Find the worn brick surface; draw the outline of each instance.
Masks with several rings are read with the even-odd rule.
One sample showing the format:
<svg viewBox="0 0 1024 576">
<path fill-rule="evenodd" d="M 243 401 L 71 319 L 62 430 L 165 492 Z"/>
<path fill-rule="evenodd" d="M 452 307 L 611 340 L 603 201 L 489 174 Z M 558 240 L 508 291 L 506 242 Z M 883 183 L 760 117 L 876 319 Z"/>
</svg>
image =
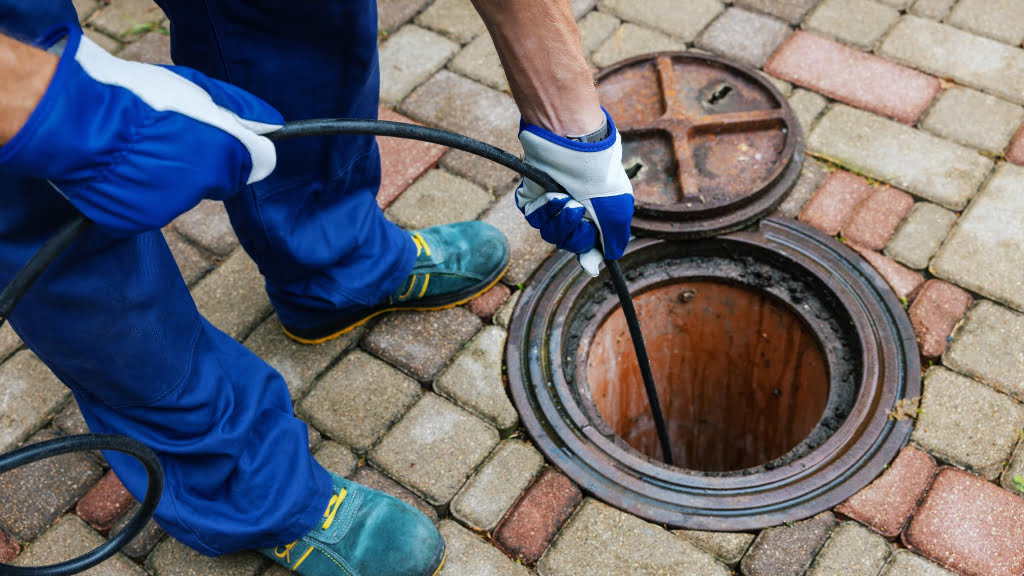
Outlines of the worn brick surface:
<svg viewBox="0 0 1024 576">
<path fill-rule="evenodd" d="M 184 239 L 176 232 L 170 228 L 164 228 L 162 232 L 183 278 L 187 285 L 192 286 L 215 266 L 213 259 L 202 250 L 194 246 L 188 241 Z"/>
<path fill-rule="evenodd" d="M 842 170 L 838 170 L 827 175 L 821 186 L 804 206 L 799 215 L 800 220 L 809 224 L 829 235 L 836 235 L 854 212 L 857 206 L 871 196 L 874 190 L 868 181 L 862 177 Z"/>
<path fill-rule="evenodd" d="M 828 101 L 824 96 L 808 90 L 800 89 L 796 89 L 788 97 L 789 104 L 797 118 L 805 135 L 810 132 L 814 122 L 820 115 L 828 105 Z"/>
<path fill-rule="evenodd" d="M 918 202 L 912 208 L 885 248 L 885 255 L 913 269 L 920 270 L 926 268 L 933 255 L 937 252 L 942 242 L 953 227 L 957 219 L 956 214 L 935 204 L 928 202 Z"/>
<path fill-rule="evenodd" d="M 910 7 L 909 12 L 914 15 L 933 20 L 943 20 L 957 0 L 915 0 Z"/>
<path fill-rule="evenodd" d="M 17 541 L 11 536 L 2 530 L 0 530 L 0 563 L 5 563 L 9 564 L 20 552 L 21 548 Z"/>
<path fill-rule="evenodd" d="M 808 520 L 787 525 L 767 529 L 761 532 L 741 562 L 741 572 L 746 576 L 802 576 L 809 567 L 816 554 L 827 538 L 835 523 L 835 518 L 831 512 L 824 512 Z"/>
<path fill-rule="evenodd" d="M 70 515 L 65 517 L 48 530 L 16 559 L 14 564 L 18 566 L 37 566 L 50 565 L 66 561 L 91 551 L 104 543 L 105 539 L 77 517 Z M 145 571 L 120 553 L 115 555 L 101 564 L 83 573 L 86 576 L 146 576 Z"/>
<path fill-rule="evenodd" d="M 544 464 L 544 457 L 530 445 L 518 440 L 506 440 L 501 443 L 481 466 L 474 476 L 469 480 L 452 501 L 451 510 L 453 516 L 476 530 L 489 531 L 494 528 L 532 481 Z"/>
<path fill-rule="evenodd" d="M 506 392 L 502 375 L 502 363 L 506 338 L 505 330 L 496 326 L 488 326 L 479 331 L 469 343 L 457 354 L 444 372 L 439 376 L 434 385 L 436 391 L 489 422 L 505 434 L 513 430 L 518 423 L 518 415 Z"/>
<path fill-rule="evenodd" d="M 20 339 L 9 324 L 5 322 L 0 329 L 0 362 L 6 359 L 10 356 L 20 347 L 22 343 Z"/>
<path fill-rule="evenodd" d="M 170 36 L 165 32 L 148 32 L 130 43 L 118 54 L 120 58 L 153 64 L 168 65 L 173 64 L 170 51 Z"/>
<path fill-rule="evenodd" d="M 905 549 L 899 549 L 894 552 L 888 564 L 882 571 L 879 576 L 954 576 L 952 573 L 929 561 Z"/>
<path fill-rule="evenodd" d="M 578 24 L 580 30 L 582 46 L 586 55 L 590 55 L 614 32 L 619 28 L 621 21 L 613 16 L 603 12 L 593 11 L 586 15 Z"/>
<path fill-rule="evenodd" d="M 941 367 L 933 367 L 924 376 L 924 393 L 920 407 L 920 413 L 911 440 L 944 461 L 974 470 L 988 479 L 998 478 L 1024 425 L 1024 407 L 1014 403 L 1012 399 L 977 382 Z"/>
<path fill-rule="evenodd" d="M 408 139 L 378 137 L 377 140 L 380 151 L 382 168 L 382 179 L 377 198 L 379 207 L 386 208 L 419 177 L 438 162 L 448 148 L 440 145 Z M 387 108 L 380 107 L 378 117 L 382 120 L 396 122 L 415 123 L 414 121 Z"/>
<path fill-rule="evenodd" d="M 1024 401 L 1024 315 L 989 301 L 980 301 L 967 315 L 963 323 L 957 330 L 950 345 L 943 358 L 945 365 L 1020 400 Z"/>
<path fill-rule="evenodd" d="M 171 538 L 167 538 L 152 552 L 146 563 L 147 570 L 155 576 L 255 576 L 268 561 L 256 552 L 247 552 L 221 556 L 216 558 L 206 557 Z"/>
<path fill-rule="evenodd" d="M 717 0 L 647 0 L 643 2 L 637 2 L 633 0 L 601 0 L 599 4 L 601 10 L 609 12 L 622 19 L 650 27 L 687 42 L 692 41 L 724 8 L 723 4 Z"/>
<path fill-rule="evenodd" d="M 122 549 L 122 553 L 131 558 L 138 560 L 145 558 L 167 534 L 151 519 L 139 534 L 126 547 Z M 119 533 L 136 514 L 141 505 L 136 504 L 115 523 L 110 533 L 111 535 Z"/>
<path fill-rule="evenodd" d="M 514 562 L 480 537 L 450 520 L 444 520 L 439 524 L 439 529 L 447 544 L 447 558 L 439 576 L 528 576 L 529 572 L 526 567 Z"/>
<path fill-rule="evenodd" d="M 484 24 L 469 0 L 436 0 L 431 6 L 417 17 L 415 23 L 437 31 L 460 43 L 465 44 L 484 31 Z"/>
<path fill-rule="evenodd" d="M 940 471 L 932 487 L 905 533 L 905 542 L 925 556 L 968 576 L 1019 576 L 1024 569 L 1024 499 L 967 472 L 948 468 Z"/>
<path fill-rule="evenodd" d="M 88 19 L 89 24 L 116 37 L 127 38 L 135 37 L 140 33 L 158 25 L 164 18 L 164 14 L 152 0 L 119 0 L 108 4 Z"/>
<path fill-rule="evenodd" d="M 541 264 L 556 249 L 541 238 L 539 231 L 531 227 L 516 206 L 513 194 L 508 193 L 498 199 L 481 219 L 497 228 L 505 235 L 510 247 L 510 260 L 508 272 L 502 281 L 512 284 L 524 283 Z"/>
<path fill-rule="evenodd" d="M 263 320 L 272 313 L 272 307 L 266 294 L 264 280 L 255 263 L 243 250 L 237 250 L 216 269 L 201 280 L 192 292 L 193 297 L 200 313 L 221 330 L 238 340 L 242 340 Z"/>
<path fill-rule="evenodd" d="M 96 530 L 102 532 L 109 530 L 114 524 L 116 520 L 134 505 L 136 501 L 113 472 L 109 471 L 103 477 L 78 503 L 75 510 L 76 514 Z"/>
<path fill-rule="evenodd" d="M 551 546 L 538 565 L 541 574 L 553 576 L 573 576 L 581 574 L 627 574 L 645 576 L 665 574 L 684 574 L 698 576 L 725 576 L 731 573 L 727 568 L 686 540 L 675 536 L 657 525 L 651 524 L 591 499 L 587 499 Z"/>
<path fill-rule="evenodd" d="M 836 508 L 837 512 L 866 524 L 884 536 L 894 538 L 901 533 L 920 499 L 928 488 L 937 470 L 936 462 L 930 455 L 912 446 L 906 446 L 879 478 Z"/>
<path fill-rule="evenodd" d="M 558 471 L 547 467 L 502 520 L 494 532 L 495 543 L 509 555 L 527 563 L 536 562 L 544 553 L 559 530 L 582 500 L 582 495 L 578 486 Z"/>
<path fill-rule="evenodd" d="M 44 532 L 58 516 L 67 510 L 102 477 L 102 469 L 90 456 L 80 453 L 73 453 L 46 459 L 17 469 L 0 476 L 0 527 L 23 543 L 30 542 Z M 45 431 L 31 437 L 29 444 L 51 439 L 55 436 Z"/>
<path fill-rule="evenodd" d="M 912 125 L 928 107 L 939 91 L 939 83 L 937 79 L 852 48 L 813 33 L 800 31 L 793 34 L 770 59 L 765 68 L 770 74 L 844 102 Z"/>
<path fill-rule="evenodd" d="M 813 195 L 821 186 L 828 175 L 828 172 L 823 164 L 812 158 L 806 158 L 799 177 L 797 181 L 776 210 L 777 214 L 792 218 L 796 218 Z"/>
<path fill-rule="evenodd" d="M 351 476 L 351 480 L 375 490 L 389 494 L 417 508 L 435 523 L 439 520 L 436 509 L 414 493 L 393 480 L 372 466 L 362 466 Z"/>
<path fill-rule="evenodd" d="M 735 567 L 739 562 L 756 537 L 754 534 L 742 533 L 715 532 L 684 530 L 678 530 L 676 534 L 683 537 L 701 549 L 712 554 L 717 559 L 728 566 Z"/>
<path fill-rule="evenodd" d="M 467 304 L 467 308 L 482 319 L 485 323 L 490 322 L 497 311 L 506 301 L 510 295 L 510 289 L 505 285 L 499 283 L 480 296 L 471 301 Z"/>
<path fill-rule="evenodd" d="M 897 24 L 881 44 L 879 51 L 882 56 L 896 60 L 940 77 L 950 78 L 961 84 L 984 91 L 1019 104 L 1024 103 L 1024 50 L 966 32 L 951 26 L 912 16 L 904 16 Z"/>
<path fill-rule="evenodd" d="M 320 379 L 297 407 L 298 414 L 309 420 L 320 431 L 359 452 L 367 452 L 383 435 L 419 397 L 421 389 L 418 383 L 387 364 L 361 351 L 353 351 Z"/>
<path fill-rule="evenodd" d="M 449 503 L 472 473 L 499 441 L 498 432 L 483 421 L 442 398 L 428 393 L 399 421 L 371 453 L 371 458 L 379 467 L 404 485 L 421 495 L 430 503 L 439 506 Z"/>
<path fill-rule="evenodd" d="M 1003 162 L 967 211 L 962 215 L 953 231 L 932 262 L 931 271 L 936 275 L 970 290 L 1003 302 L 1019 310 L 1024 310 L 1024 251 L 1019 249 L 1024 243 L 1024 220 L 1018 216 L 1024 209 L 1024 169 Z"/>
<path fill-rule="evenodd" d="M 1002 474 L 1000 483 L 1003 487 L 1011 492 L 1024 496 L 1024 442 L 1019 441 L 1015 451 Z"/>
<path fill-rule="evenodd" d="M 1024 164 L 1024 125 L 1022 125 L 1016 132 L 1005 152 L 1005 156 L 1008 161 L 1018 165 Z"/>
<path fill-rule="evenodd" d="M 414 25 L 406 25 L 387 38 L 380 48 L 380 69 L 381 101 L 387 105 L 393 105 L 410 93 L 417 86 L 421 84 L 444 65 L 460 49 L 457 44 L 436 33 Z"/>
<path fill-rule="evenodd" d="M 932 279 L 926 282 L 909 310 L 909 314 L 920 349 L 921 355 L 927 358 L 938 358 L 946 349 L 948 338 L 957 322 L 961 320 L 971 304 L 972 298 L 968 293 L 953 285 L 939 280 Z"/>
<path fill-rule="evenodd" d="M 475 334 L 482 324 L 479 318 L 464 308 L 453 308 L 448 310 L 429 312 L 408 312 L 394 313 L 385 317 L 369 332 L 364 340 L 364 346 L 373 353 L 408 373 L 419 380 L 426 382 L 433 380 L 457 351 Z"/>
<path fill-rule="evenodd" d="M 858 205 L 850 218 L 841 229 L 843 237 L 862 246 L 877 250 L 883 250 L 897 227 L 914 204 L 913 198 L 904 192 L 887 186 L 875 187 L 870 196 Z"/>
<path fill-rule="evenodd" d="M 593 63 L 597 66 L 602 68 L 636 55 L 652 52 L 679 50 L 683 50 L 687 47 L 684 42 L 658 31 L 642 26 L 627 22 L 620 27 L 605 40 L 593 53 L 591 57 Z"/>
<path fill-rule="evenodd" d="M 946 20 L 952 25 L 1019 47 L 1024 39 L 1024 4 L 1016 0 L 960 0 L 954 7 Z"/>
<path fill-rule="evenodd" d="M 9 451 L 39 428 L 62 408 L 70 393 L 38 358 L 27 349 L 17 353 L 7 361 L 0 365 L 0 453 Z"/>
<path fill-rule="evenodd" d="M 808 146 L 811 151 L 916 195 L 955 210 L 961 210 L 988 175 L 992 166 L 991 160 L 968 148 L 860 110 L 841 105 L 834 105 L 819 121 L 808 140 Z"/>
<path fill-rule="evenodd" d="M 514 155 L 522 154 L 522 149 L 518 139 L 519 111 L 510 96 L 448 71 L 440 71 L 429 81 L 415 91 L 401 103 L 400 111 L 418 120 L 487 142 L 505 150 Z M 442 158 L 442 165 L 486 187 L 493 188 L 509 182 L 515 177 L 513 172 L 490 161 L 461 151 L 451 151 Z"/>
<path fill-rule="evenodd" d="M 387 217 L 409 230 L 475 219 L 493 203 L 493 197 L 489 192 L 466 180 L 442 170 L 431 170 L 409 187 L 387 210 Z"/>
<path fill-rule="evenodd" d="M 456 57 L 450 63 L 449 67 L 453 70 L 497 90 L 507 91 L 509 87 L 501 62 L 492 40 L 488 34 L 481 34 L 460 51 Z"/>
<path fill-rule="evenodd" d="M 896 22 L 900 15 L 896 8 L 870 0 L 824 0 L 804 22 L 803 27 L 865 50 L 870 51 L 892 25 Z"/>
<path fill-rule="evenodd" d="M 714 21 L 703 33 L 697 43 L 698 47 L 730 58 L 757 68 L 761 67 L 767 59 L 792 31 L 787 24 L 777 19 L 761 14 L 737 8 L 730 8 Z"/>
<path fill-rule="evenodd" d="M 849 576 L 876 576 L 885 563 L 890 553 L 890 548 L 885 539 L 855 522 L 842 522 L 833 529 L 828 540 L 821 549 L 807 574 L 809 576 L 832 576 L 838 574 Z"/>
<path fill-rule="evenodd" d="M 1008 144 L 1024 117 L 1024 109 L 1017 105 L 995 97 L 966 88 L 954 87 L 942 92 L 920 125 L 924 128 L 938 135 L 982 150 L 992 154 L 999 154 Z"/>
<path fill-rule="evenodd" d="M 178 217 L 172 225 L 176 231 L 195 243 L 221 256 L 227 256 L 239 246 L 238 241 L 231 225 L 223 203 L 204 199 L 199 205 Z"/>
<path fill-rule="evenodd" d="M 820 0 L 735 0 L 737 5 L 751 8 L 758 11 L 776 16 L 792 24 L 796 24 L 803 20 L 808 13 Z"/>
<path fill-rule="evenodd" d="M 383 32 L 388 33 L 395 30 L 410 20 L 425 7 L 429 4 L 431 0 L 378 0 L 377 4 L 379 28 Z"/>
<path fill-rule="evenodd" d="M 349 449 L 335 442 L 329 441 L 323 441 L 317 447 L 314 454 L 316 460 L 326 469 L 343 477 L 348 477 L 356 470 L 358 459 Z"/>
</svg>

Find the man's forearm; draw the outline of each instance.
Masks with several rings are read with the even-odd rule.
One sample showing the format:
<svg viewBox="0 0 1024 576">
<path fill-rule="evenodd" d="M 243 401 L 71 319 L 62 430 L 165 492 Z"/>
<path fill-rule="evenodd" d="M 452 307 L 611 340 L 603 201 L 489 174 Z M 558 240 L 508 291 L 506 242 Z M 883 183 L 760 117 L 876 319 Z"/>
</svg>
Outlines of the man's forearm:
<svg viewBox="0 0 1024 576">
<path fill-rule="evenodd" d="M 501 58 L 512 93 L 525 120 L 561 135 L 584 135 L 599 129 L 604 121 L 590 69 L 583 53 L 578 28 L 574 19 L 570 0 L 472 0 L 485 22 Z"/>
<path fill-rule="evenodd" d="M 0 34 L 0 146 L 11 140 L 26 122 L 42 98 L 57 67 L 58 58 L 43 51 L 18 42 Z"/>
</svg>

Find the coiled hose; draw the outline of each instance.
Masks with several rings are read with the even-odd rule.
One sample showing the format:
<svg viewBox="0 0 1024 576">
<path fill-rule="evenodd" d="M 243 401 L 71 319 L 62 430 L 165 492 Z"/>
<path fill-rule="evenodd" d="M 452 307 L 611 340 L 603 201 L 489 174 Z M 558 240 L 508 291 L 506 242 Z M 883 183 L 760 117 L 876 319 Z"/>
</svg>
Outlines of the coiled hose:
<svg viewBox="0 0 1024 576">
<path fill-rule="evenodd" d="M 138 511 L 121 532 L 93 551 L 72 560 L 46 567 L 17 567 L 0 564 L 0 574 L 14 576 L 67 576 L 84 571 L 106 560 L 133 540 L 152 517 L 160 500 L 163 484 L 163 473 L 156 455 L 147 447 L 132 438 L 104 435 L 78 435 L 34 444 L 0 456 L 0 474 L 51 457 L 78 451 L 111 450 L 128 454 L 139 460 L 147 470 L 148 482 L 146 495 Z M 434 128 L 404 123 L 362 119 L 314 119 L 286 123 L 281 129 L 266 135 L 271 141 L 310 136 L 328 136 L 344 134 L 367 134 L 417 140 L 439 144 L 471 153 L 495 162 L 518 173 L 552 192 L 565 193 L 565 189 L 543 171 L 496 147 L 462 135 Z M 5 322 L 18 302 L 52 262 L 92 225 L 84 216 L 78 215 L 62 228 L 41 247 L 0 294 L 0 327 Z M 670 443 L 637 315 L 623 274 L 616 261 L 606 260 L 606 264 L 622 307 L 634 346 L 665 461 L 669 466 L 673 463 Z"/>
</svg>

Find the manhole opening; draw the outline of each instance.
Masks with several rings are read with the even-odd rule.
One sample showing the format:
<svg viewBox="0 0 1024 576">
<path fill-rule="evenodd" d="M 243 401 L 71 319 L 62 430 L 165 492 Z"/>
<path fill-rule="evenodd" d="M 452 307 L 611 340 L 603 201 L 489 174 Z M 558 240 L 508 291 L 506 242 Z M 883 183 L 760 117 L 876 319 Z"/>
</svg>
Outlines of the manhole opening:
<svg viewBox="0 0 1024 576">
<path fill-rule="evenodd" d="M 729 472 L 762 466 L 808 444 L 805 440 L 813 433 L 824 415 L 829 393 L 828 362 L 814 333 L 790 307 L 768 293 L 723 281 L 671 282 L 633 296 L 640 317 L 671 440 L 674 461 L 678 467 L 708 472 Z M 620 308 L 611 314 L 596 331 L 587 360 L 587 373 L 591 396 L 598 411 L 617 436 L 652 459 L 663 459 L 626 322 Z"/>
</svg>

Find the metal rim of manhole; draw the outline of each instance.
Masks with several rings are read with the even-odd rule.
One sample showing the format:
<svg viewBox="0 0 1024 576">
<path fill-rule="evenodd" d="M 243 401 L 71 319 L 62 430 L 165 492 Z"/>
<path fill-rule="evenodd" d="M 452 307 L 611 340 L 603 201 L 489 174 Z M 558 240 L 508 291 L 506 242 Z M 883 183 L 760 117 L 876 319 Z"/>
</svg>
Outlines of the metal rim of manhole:
<svg viewBox="0 0 1024 576">
<path fill-rule="evenodd" d="M 706 236 L 737 230 L 772 211 L 799 177 L 804 151 L 802 129 L 787 101 L 773 84 L 756 71 L 712 55 L 692 52 L 665 52 L 629 58 L 601 71 L 597 78 L 602 104 L 608 109 L 623 137 L 623 164 L 638 171 L 633 180 L 637 203 L 633 229 L 659 237 Z"/>
<path fill-rule="evenodd" d="M 633 439 L 627 442 L 600 407 L 591 372 L 613 366 L 588 366 L 588 358 L 599 345 L 615 346 L 609 365 L 633 363 L 626 335 L 606 333 L 619 307 L 606 272 L 594 279 L 579 270 L 572 255 L 562 253 L 546 261 L 523 292 L 510 326 L 506 354 L 509 390 L 524 426 L 539 449 L 563 472 L 598 499 L 652 521 L 682 528 L 723 531 L 754 530 L 808 517 L 838 505 L 871 482 L 907 443 L 913 422 L 891 420 L 887 414 L 899 400 L 920 395 L 920 362 L 913 330 L 902 306 L 880 276 L 851 249 L 805 225 L 789 219 L 766 218 L 756 228 L 717 237 L 670 240 L 636 239 L 620 261 L 641 314 L 649 348 L 670 350 L 669 359 L 685 342 L 677 339 L 659 343 L 658 323 L 677 316 L 677 306 L 703 306 L 723 316 L 721 322 L 739 322 L 743 317 L 728 318 L 730 308 L 741 306 L 721 296 L 733 292 L 757 294 L 764 309 L 754 316 L 789 315 L 812 343 L 802 347 L 817 349 L 824 364 L 817 384 L 812 378 L 804 388 L 819 387 L 818 397 L 763 421 L 770 427 L 788 417 L 808 421 L 808 441 L 774 447 L 773 459 L 755 466 L 730 459 L 731 470 L 703 470 L 667 466 Z M 674 421 L 671 388 L 661 390 L 670 428 L 678 426 L 673 437 L 706 444 L 699 458 L 715 467 L 727 462 L 714 454 L 731 446 L 699 430 L 713 429 L 713 422 Z M 720 302 L 705 301 L 691 286 L 705 287 L 709 282 L 724 288 L 710 291 Z M 624 410 L 622 421 L 643 427 L 641 412 Z M 741 427 L 748 418 L 736 419 L 727 407 L 714 413 Z M 780 386 L 780 402 L 808 391 Z M 749 376 L 754 384 L 764 379 L 759 358 Z M 708 398 L 693 396 L 699 406 L 717 408 Z M 808 420 L 805 405 L 821 412 Z M 762 394 L 761 405 L 771 407 L 772 398 Z M 657 296 L 677 293 L 678 303 Z M 657 374 L 659 353 L 651 352 Z M 741 410 L 746 400 L 732 399 Z"/>
</svg>

